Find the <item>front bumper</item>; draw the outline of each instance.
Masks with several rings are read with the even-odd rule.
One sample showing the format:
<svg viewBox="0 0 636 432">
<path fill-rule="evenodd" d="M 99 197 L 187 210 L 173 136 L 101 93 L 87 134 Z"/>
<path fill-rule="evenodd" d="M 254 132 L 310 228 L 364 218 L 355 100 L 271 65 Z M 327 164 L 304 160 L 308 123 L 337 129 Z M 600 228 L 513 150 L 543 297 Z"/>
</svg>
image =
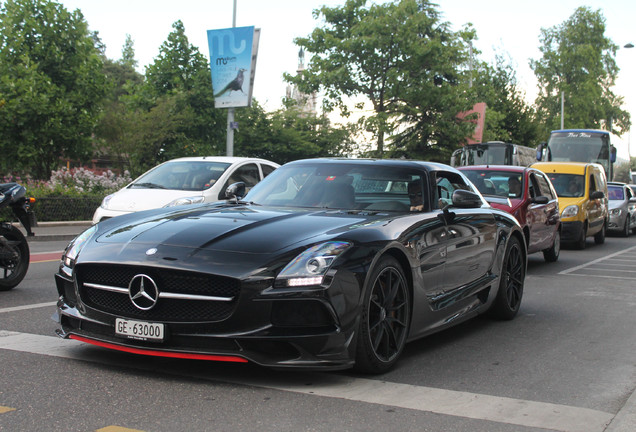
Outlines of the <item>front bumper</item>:
<svg viewBox="0 0 636 432">
<path fill-rule="evenodd" d="M 567 222 L 561 221 L 561 242 L 573 242 L 577 241 L 580 237 L 583 229 L 583 223 L 580 221 L 575 221 Z"/>
<path fill-rule="evenodd" d="M 610 231 L 622 232 L 624 228 L 625 222 L 627 215 L 625 212 L 621 212 L 621 215 L 615 216 L 610 215 L 609 221 L 607 229 Z"/>
<path fill-rule="evenodd" d="M 324 369 L 344 369 L 353 366 L 355 351 L 354 330 L 358 321 L 350 320 L 343 326 L 343 319 L 332 306 L 327 292 L 331 289 L 339 290 L 340 283 L 335 277 L 329 289 L 321 289 L 310 292 L 262 295 L 263 281 L 255 284 L 241 282 L 241 293 L 229 313 L 217 317 L 209 316 L 204 320 L 193 316 L 186 319 L 148 314 L 144 316 L 124 311 L 118 313 L 108 309 L 111 298 L 98 305 L 77 282 L 63 274 L 56 274 L 56 280 L 59 295 L 56 318 L 60 326 L 56 331 L 61 338 L 72 338 L 111 349 L 146 355 L 155 356 L 225 361 L 249 361 L 263 366 L 283 368 Z M 165 330 L 164 341 L 147 341 L 128 338 L 115 333 L 115 318 L 121 318 L 163 323 Z M 128 295 L 115 292 L 111 297 Z M 346 315 L 353 316 L 350 310 Z"/>
</svg>

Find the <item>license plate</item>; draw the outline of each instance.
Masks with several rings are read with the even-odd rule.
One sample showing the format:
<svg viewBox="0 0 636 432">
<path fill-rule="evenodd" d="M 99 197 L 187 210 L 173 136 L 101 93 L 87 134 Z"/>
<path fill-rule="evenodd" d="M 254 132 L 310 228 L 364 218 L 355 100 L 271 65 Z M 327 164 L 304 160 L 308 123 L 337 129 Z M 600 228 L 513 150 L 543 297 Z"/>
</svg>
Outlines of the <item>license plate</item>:
<svg viewBox="0 0 636 432">
<path fill-rule="evenodd" d="M 117 318 L 115 324 L 115 334 L 131 338 L 141 340 L 162 341 L 164 338 L 164 324 L 139 321 Z"/>
</svg>

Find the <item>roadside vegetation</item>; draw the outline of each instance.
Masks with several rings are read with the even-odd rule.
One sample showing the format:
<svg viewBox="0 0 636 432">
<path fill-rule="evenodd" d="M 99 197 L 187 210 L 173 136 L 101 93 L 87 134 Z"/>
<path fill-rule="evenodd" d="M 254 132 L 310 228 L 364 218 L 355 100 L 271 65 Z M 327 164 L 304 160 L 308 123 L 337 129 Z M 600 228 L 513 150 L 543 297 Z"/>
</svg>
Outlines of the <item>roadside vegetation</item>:
<svg viewBox="0 0 636 432">
<path fill-rule="evenodd" d="M 443 21 L 437 5 L 425 0 L 397 0 L 378 3 L 364 0 L 345 0 L 342 6 L 315 10 L 317 28 L 295 41 L 310 57 L 303 75 L 286 75 L 285 79 L 307 94 L 317 92 L 322 103 L 318 112 L 309 115 L 296 100 L 283 98 L 283 108 L 268 112 L 255 100 L 250 108 L 237 109 L 236 118 L 241 127 L 235 132 L 234 155 L 264 157 L 282 164 L 295 159 L 326 156 L 361 156 L 424 159 L 447 163 L 453 150 L 464 144 L 474 127 L 470 117 L 457 117 L 482 101 L 488 105 L 483 140 L 500 140 L 536 147 L 560 121 L 560 94 L 565 91 L 566 127 L 612 128 L 617 135 L 630 129 L 630 114 L 621 109 L 623 98 L 611 92 L 618 72 L 615 60 L 617 46 L 605 36 L 605 20 L 601 11 L 579 6 L 562 24 L 544 29 L 538 42 L 543 56 L 530 62 L 541 86 L 538 100 L 529 103 L 517 82 L 516 71 L 503 52 L 492 65 L 482 61 L 472 47 L 479 34 L 469 25 L 455 32 L 450 23 Z M 140 72 L 135 58 L 134 41 L 128 36 L 119 59 L 108 59 L 98 33 L 92 33 L 80 10 L 70 11 L 50 0 L 0 0 L 0 176 L 20 179 L 34 196 L 103 196 L 158 163 L 181 156 L 224 155 L 227 111 L 215 108 L 208 61 L 187 39 L 184 26 L 177 18 L 153 62 Z M 63 171 L 62 166 L 86 167 L 105 160 L 112 174 L 90 178 L 87 169 Z M 337 111 L 346 122 L 334 125 L 328 114 Z M 351 113 L 364 107 L 366 115 L 353 117 Z"/>
</svg>

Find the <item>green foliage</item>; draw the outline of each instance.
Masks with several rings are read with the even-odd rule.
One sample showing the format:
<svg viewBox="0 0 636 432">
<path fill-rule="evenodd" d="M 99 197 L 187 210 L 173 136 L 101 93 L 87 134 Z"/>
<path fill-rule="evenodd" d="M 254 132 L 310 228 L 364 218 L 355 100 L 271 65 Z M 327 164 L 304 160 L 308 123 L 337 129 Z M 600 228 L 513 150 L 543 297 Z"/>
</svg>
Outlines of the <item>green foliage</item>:
<svg viewBox="0 0 636 432">
<path fill-rule="evenodd" d="M 281 164 L 294 160 L 306 158 L 350 155 L 355 146 L 351 140 L 352 132 L 351 127 L 333 127 L 327 117 L 310 115 L 301 112 L 293 105 L 267 114 L 255 100 L 250 108 L 237 110 L 236 119 L 239 124 L 239 130 L 235 132 L 235 146 L 237 155 L 259 157 L 271 160 Z"/>
<path fill-rule="evenodd" d="M 517 83 L 516 72 L 510 62 L 506 62 L 503 56 L 497 55 L 495 62 L 492 66 L 483 64 L 478 68 L 472 91 L 476 92 L 477 99 L 486 103 L 487 107 L 484 130 L 483 141 L 501 141 L 515 143 L 536 148 L 543 138 L 541 126 L 537 119 L 534 109 L 526 103 L 523 93 L 519 89 Z"/>
<path fill-rule="evenodd" d="M 70 13 L 60 4 L 44 0 L 7 0 L 0 8 L 0 152 L 3 156 L 0 165 L 1 171 L 29 169 L 36 178 L 45 178 L 58 164 L 60 157 L 84 160 L 92 155 L 91 136 L 100 103 L 105 91 L 105 84 L 101 69 L 101 58 L 81 13 L 77 11 Z"/>
<path fill-rule="evenodd" d="M 468 134 L 470 127 L 457 120 L 456 114 L 471 107 L 473 102 L 467 101 L 460 84 L 463 80 L 458 68 L 467 58 L 467 53 L 458 35 L 449 30 L 449 24 L 441 22 L 437 7 L 425 0 L 407 0 L 367 5 L 367 0 L 347 0 L 342 7 L 323 7 L 313 12 L 316 18 L 322 18 L 324 25 L 314 30 L 308 37 L 296 39 L 296 43 L 312 55 L 308 68 L 298 77 L 285 76 L 287 80 L 297 85 L 305 94 L 324 89 L 324 107 L 328 110 L 339 108 L 344 116 L 348 115 L 347 98 L 365 97 L 371 104 L 375 113 L 361 120 L 361 126 L 377 138 L 377 148 L 373 153 L 381 158 L 385 153 L 384 135 L 397 133 L 392 155 L 404 155 L 414 157 L 439 157 L 445 159 L 446 147 L 455 145 Z"/>
<path fill-rule="evenodd" d="M 624 182 L 629 184 L 632 183 L 630 175 L 630 163 L 621 163 L 619 164 L 615 164 L 614 169 L 614 176 L 613 181 L 620 182 Z"/>
<path fill-rule="evenodd" d="M 564 124 L 566 128 L 600 128 L 604 126 L 619 134 L 629 129 L 631 122 L 629 113 L 621 109 L 623 98 L 616 95 L 611 91 L 618 73 L 615 57 L 617 46 L 605 34 L 605 19 L 600 10 L 594 11 L 587 7 L 579 7 L 570 18 L 561 24 L 541 31 L 541 45 L 542 58 L 531 61 L 531 65 L 539 82 L 540 93 L 536 101 L 539 113 L 548 130 L 560 128 L 561 92 L 565 94 L 565 119 Z"/>
</svg>

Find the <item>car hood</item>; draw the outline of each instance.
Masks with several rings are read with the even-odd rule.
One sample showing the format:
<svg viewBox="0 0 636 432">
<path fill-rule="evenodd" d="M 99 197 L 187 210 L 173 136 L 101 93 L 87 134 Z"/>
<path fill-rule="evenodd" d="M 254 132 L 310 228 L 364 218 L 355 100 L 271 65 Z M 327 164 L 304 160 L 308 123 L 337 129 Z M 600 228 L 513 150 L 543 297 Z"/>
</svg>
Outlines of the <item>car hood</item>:
<svg viewBox="0 0 636 432">
<path fill-rule="evenodd" d="M 113 194 L 108 204 L 108 210 L 134 212 L 163 207 L 178 198 L 199 196 L 203 195 L 201 191 L 190 191 L 163 189 L 158 189 L 140 188 L 139 187 L 122 189 Z"/>
<path fill-rule="evenodd" d="M 166 246 L 258 254 L 269 254 L 313 238 L 317 241 L 337 236 L 363 226 L 382 225 L 392 218 L 387 214 L 370 213 L 356 214 L 339 211 L 311 211 L 300 209 L 267 208 L 255 206 L 221 206 L 213 204 L 200 206 L 185 206 L 169 212 L 159 211 L 134 215 L 139 217 L 126 217 L 123 223 L 116 224 L 118 218 L 110 219 L 108 225 L 99 224 L 96 242 L 102 244 L 121 244 L 123 248 L 135 244 L 155 247 Z"/>
<path fill-rule="evenodd" d="M 492 207 L 509 213 L 514 214 L 523 202 L 521 199 L 512 199 L 501 197 L 487 196 L 483 196 L 486 200 Z"/>
<path fill-rule="evenodd" d="M 625 207 L 625 201 L 615 200 L 609 200 L 608 203 L 608 208 L 610 209 L 621 208 Z"/>
</svg>

